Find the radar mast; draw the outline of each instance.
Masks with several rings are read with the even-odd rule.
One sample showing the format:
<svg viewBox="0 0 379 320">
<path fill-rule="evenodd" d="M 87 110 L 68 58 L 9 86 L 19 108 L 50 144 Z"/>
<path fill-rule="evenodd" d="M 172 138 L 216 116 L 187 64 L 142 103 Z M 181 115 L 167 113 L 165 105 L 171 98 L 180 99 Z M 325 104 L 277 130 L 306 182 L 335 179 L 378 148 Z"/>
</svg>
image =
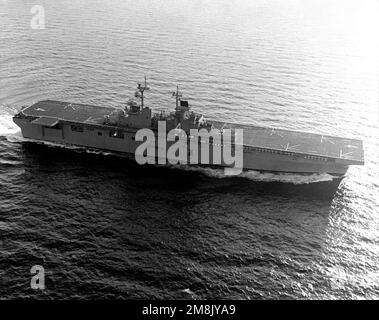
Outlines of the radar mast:
<svg viewBox="0 0 379 320">
<path fill-rule="evenodd" d="M 136 97 L 139 97 L 141 100 L 141 109 L 145 108 L 144 107 L 144 92 L 145 90 L 149 90 L 151 88 L 147 87 L 146 75 L 144 78 L 144 83 L 142 86 L 141 83 L 138 83 L 137 89 L 138 91 L 136 93 Z"/>
<path fill-rule="evenodd" d="M 182 96 L 182 95 L 179 91 L 179 87 L 177 84 L 176 92 L 172 92 L 174 93 L 172 95 L 175 97 L 176 101 L 176 109 L 178 112 L 179 107 L 179 103 Z"/>
</svg>

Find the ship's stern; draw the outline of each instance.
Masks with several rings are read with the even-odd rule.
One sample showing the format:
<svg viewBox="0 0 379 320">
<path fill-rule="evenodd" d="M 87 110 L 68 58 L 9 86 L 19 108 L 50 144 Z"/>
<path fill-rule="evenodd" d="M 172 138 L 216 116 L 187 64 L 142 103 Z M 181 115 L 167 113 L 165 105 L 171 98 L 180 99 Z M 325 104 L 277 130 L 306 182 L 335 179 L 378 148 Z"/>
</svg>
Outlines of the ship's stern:
<svg viewBox="0 0 379 320">
<path fill-rule="evenodd" d="M 25 138 L 36 139 L 40 139 L 42 135 L 42 129 L 38 126 L 32 124 L 31 122 L 32 120 L 24 115 L 22 111 L 20 111 L 20 112 L 13 116 L 12 121 L 19 127 L 20 127 L 22 135 Z"/>
</svg>

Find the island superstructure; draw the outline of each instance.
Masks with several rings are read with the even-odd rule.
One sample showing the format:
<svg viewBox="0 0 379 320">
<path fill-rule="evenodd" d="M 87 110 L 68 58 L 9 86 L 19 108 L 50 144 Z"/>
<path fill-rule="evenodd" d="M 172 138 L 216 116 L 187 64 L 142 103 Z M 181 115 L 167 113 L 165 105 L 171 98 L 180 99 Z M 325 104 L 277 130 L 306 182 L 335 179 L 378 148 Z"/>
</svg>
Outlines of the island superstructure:
<svg viewBox="0 0 379 320">
<path fill-rule="evenodd" d="M 159 121 L 165 121 L 167 132 L 173 129 L 178 128 L 189 134 L 191 129 L 203 129 L 208 130 L 217 129 L 221 132 L 226 129 L 243 129 L 243 170 L 254 170 L 264 172 L 282 173 L 313 174 L 327 173 L 339 177 L 343 176 L 350 165 L 364 165 L 363 144 L 361 140 L 310 133 L 216 121 L 206 119 L 203 115 L 191 111 L 188 100 L 183 100 L 178 88 L 173 94 L 176 102 L 175 110 L 171 112 L 160 111 L 154 112 L 144 104 L 144 92 L 149 89 L 145 83 L 138 85 L 135 97 L 140 99 L 139 103 L 132 99 L 128 101 L 123 108 L 117 108 L 48 100 L 41 101 L 29 106 L 23 107 L 19 113 L 14 116 L 13 120 L 21 129 L 23 137 L 39 141 L 45 141 L 70 146 L 77 146 L 109 151 L 122 154 L 133 158 L 137 148 L 142 142 L 136 141 L 135 137 L 138 130 L 148 128 L 157 134 Z M 210 144 L 209 153 L 212 160 L 212 140 L 206 141 L 199 140 L 199 146 L 203 143 Z M 219 165 L 214 165 L 211 161 L 210 166 L 225 166 L 223 162 Z"/>
</svg>

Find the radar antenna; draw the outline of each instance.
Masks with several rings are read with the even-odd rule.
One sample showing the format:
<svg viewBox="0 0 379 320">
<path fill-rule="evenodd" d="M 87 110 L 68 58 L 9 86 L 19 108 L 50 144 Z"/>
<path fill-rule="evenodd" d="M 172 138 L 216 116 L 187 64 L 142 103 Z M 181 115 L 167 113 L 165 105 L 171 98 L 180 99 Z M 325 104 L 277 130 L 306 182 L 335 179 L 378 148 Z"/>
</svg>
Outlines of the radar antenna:
<svg viewBox="0 0 379 320">
<path fill-rule="evenodd" d="M 144 92 L 145 90 L 149 90 L 151 88 L 147 87 L 146 75 L 144 78 L 144 85 L 140 85 L 142 84 L 140 83 L 139 82 L 137 88 L 138 92 L 136 92 L 136 98 L 138 93 L 139 98 L 140 96 L 141 102 L 141 109 L 143 109 L 144 105 Z"/>
<path fill-rule="evenodd" d="M 180 99 L 182 96 L 182 95 L 179 91 L 179 87 L 177 84 L 177 87 L 176 92 L 173 92 L 172 96 L 174 96 L 176 100 L 176 110 L 178 110 Z"/>
</svg>

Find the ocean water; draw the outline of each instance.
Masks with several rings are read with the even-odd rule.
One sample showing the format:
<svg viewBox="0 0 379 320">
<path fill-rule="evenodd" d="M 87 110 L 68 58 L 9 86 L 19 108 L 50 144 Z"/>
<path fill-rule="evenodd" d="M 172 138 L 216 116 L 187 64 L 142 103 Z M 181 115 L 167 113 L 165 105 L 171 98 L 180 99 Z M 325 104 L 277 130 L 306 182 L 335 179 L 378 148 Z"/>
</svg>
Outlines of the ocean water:
<svg viewBox="0 0 379 320">
<path fill-rule="evenodd" d="M 148 298 L 316 299 L 379 298 L 379 158 L 378 92 L 379 52 L 379 6 L 377 1 L 322 0 L 210 1 L 41 0 L 38 4 L 45 8 L 45 29 L 36 30 L 31 27 L 33 1 L 0 0 L 0 299 L 15 298 L 117 298 L 121 299 Z M 249 172 L 240 177 L 225 178 L 219 170 L 175 167 L 142 167 L 109 154 L 35 144 L 23 139 L 10 117 L 22 106 L 47 98 L 117 107 L 125 102 L 146 74 L 151 89 L 147 95 L 147 104 L 154 109 L 172 109 L 175 103 L 170 94 L 178 83 L 194 110 L 212 119 L 358 138 L 364 141 L 365 165 L 352 167 L 339 185 L 325 175 L 306 177 L 291 175 L 279 176 Z M 42 292 L 30 289 L 31 267 L 38 264 L 46 269 L 46 288 Z"/>
</svg>

